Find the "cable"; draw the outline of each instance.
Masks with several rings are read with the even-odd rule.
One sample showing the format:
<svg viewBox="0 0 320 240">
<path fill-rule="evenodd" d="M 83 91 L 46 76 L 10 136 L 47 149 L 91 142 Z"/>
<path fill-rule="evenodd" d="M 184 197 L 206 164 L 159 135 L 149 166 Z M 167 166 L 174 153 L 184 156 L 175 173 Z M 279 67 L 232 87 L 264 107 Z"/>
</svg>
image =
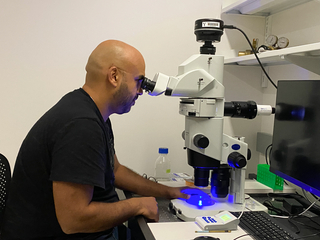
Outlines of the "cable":
<svg viewBox="0 0 320 240">
<path fill-rule="evenodd" d="M 257 235 L 249 234 L 245 234 L 240 236 L 239 236 L 233 239 L 234 240 L 236 240 L 246 236 L 255 236 Z"/>
<path fill-rule="evenodd" d="M 263 205 L 267 207 L 268 209 L 269 210 L 274 212 L 279 215 L 270 215 L 271 217 L 278 218 L 288 219 L 288 222 L 292 224 L 296 229 L 296 232 L 294 233 L 298 234 L 301 232 L 299 227 L 297 226 L 297 222 L 298 223 L 305 226 L 309 226 L 309 225 L 304 224 L 298 221 L 294 220 L 294 218 L 303 217 L 302 215 L 310 209 L 315 203 L 315 202 L 308 207 L 307 209 L 300 213 L 296 215 L 291 215 L 285 211 L 284 211 L 281 209 L 273 206 L 273 205 L 269 200 L 265 200 L 267 201 L 264 201 Z M 317 230 L 320 230 L 320 229 L 310 226 L 310 227 Z M 283 200 L 275 200 L 278 201 L 283 202 Z M 314 222 L 314 221 L 310 219 L 310 220 Z M 315 223 L 318 225 L 316 222 Z"/>
<path fill-rule="evenodd" d="M 296 238 L 295 239 L 295 240 L 298 239 L 303 239 L 316 236 L 320 234 L 320 232 L 317 233 L 308 235 L 307 235 Z"/>
<path fill-rule="evenodd" d="M 289 213 L 286 212 L 279 208 L 274 206 L 270 200 L 265 200 L 263 203 L 263 205 L 267 207 L 268 209 L 269 210 L 276 213 L 277 214 L 281 216 L 285 216 L 286 218 L 289 217 Z M 274 216 L 273 214 L 272 216 Z"/>
<path fill-rule="evenodd" d="M 316 199 L 314 207 L 319 209 L 319 205 L 317 205 L 317 203 L 319 200 L 319 198 L 315 195 L 313 193 L 309 192 L 312 196 L 315 200 Z M 312 201 L 311 202 L 307 195 L 307 191 L 305 189 L 301 188 L 303 194 L 306 200 L 307 200 L 311 205 Z"/>
<path fill-rule="evenodd" d="M 147 174 L 144 173 L 142 176 L 144 178 L 154 182 L 158 183 L 158 182 L 155 177 L 152 176 L 148 177 Z"/>
<path fill-rule="evenodd" d="M 238 218 L 239 220 L 242 216 L 246 208 L 246 200 L 247 200 L 246 198 L 243 204 L 243 208 L 242 211 L 239 216 Z M 250 209 L 250 211 L 251 211 L 251 210 Z"/>
<path fill-rule="evenodd" d="M 299 228 L 294 222 L 300 223 L 298 222 L 293 220 L 293 219 L 303 215 L 305 213 L 318 201 L 316 201 L 314 202 L 307 208 L 302 212 L 296 215 L 290 216 L 288 220 L 295 228 L 296 226 L 297 232 L 296 232 L 297 234 L 300 233 L 300 229 Z M 317 230 L 319 230 L 318 228 Z"/>
<path fill-rule="evenodd" d="M 314 227 L 310 225 L 306 224 L 296 220 L 292 219 L 292 221 L 294 221 L 299 224 L 303 225 L 303 226 L 311 228 L 316 230 L 320 230 L 320 227 L 319 229 L 320 225 L 320 224 L 315 221 L 310 217 L 306 216 L 298 216 L 296 217 L 295 218 L 295 219 L 300 218 L 306 218 L 308 219 L 316 225 L 318 225 L 319 227 Z"/>
<path fill-rule="evenodd" d="M 270 165 L 268 162 L 268 150 L 270 147 L 269 156 L 270 159 L 270 156 L 272 148 L 272 144 L 271 144 L 266 148 L 265 152 L 265 156 L 266 164 L 269 165 Z"/>
<path fill-rule="evenodd" d="M 312 218 L 305 216 L 299 214 L 299 215 L 296 216 L 289 219 L 290 223 L 294 224 L 293 223 L 293 221 L 298 224 L 303 225 L 303 226 L 311 228 L 315 230 L 318 230 L 319 232 L 313 234 L 301 236 L 301 237 L 296 238 L 294 239 L 299 239 L 303 238 L 303 239 L 316 236 L 320 234 L 319 228 L 315 227 L 312 226 L 298 221 L 293 219 L 296 218 L 302 217 L 307 218 L 312 222 L 317 225 L 320 226 L 320 224 L 313 220 Z"/>
<path fill-rule="evenodd" d="M 266 148 L 265 153 L 265 157 L 266 163 L 267 165 L 271 165 L 271 159 L 270 158 L 272 150 L 272 144 L 271 144 Z M 268 148 L 269 150 L 269 163 L 268 160 Z M 284 180 L 283 182 L 287 185 L 289 184 Z"/>
<path fill-rule="evenodd" d="M 298 216 L 300 216 L 307 212 L 317 201 L 316 201 L 312 203 L 309 207 L 305 209 L 302 213 L 298 214 Z"/>
<path fill-rule="evenodd" d="M 262 64 L 259 58 L 256 53 L 256 52 L 251 43 L 249 39 L 245 33 L 240 29 L 232 25 L 224 25 L 223 28 L 232 29 L 236 29 L 242 33 L 245 37 L 249 44 L 259 64 L 265 75 L 275 88 L 277 89 L 277 88 L 276 84 L 272 81 Z"/>
<path fill-rule="evenodd" d="M 298 234 L 300 233 L 300 229 L 297 225 L 297 223 L 302 225 L 307 226 L 316 230 L 320 230 L 319 228 L 316 228 L 306 224 L 302 223 L 293 219 L 301 217 L 306 217 L 311 221 L 315 223 L 316 225 L 320 226 L 320 224 L 319 224 L 312 219 L 306 216 L 303 216 L 304 212 L 305 213 L 315 205 L 319 200 L 318 198 L 317 201 L 314 202 L 310 205 L 303 211 L 300 213 L 295 215 L 291 215 L 288 217 L 288 221 L 297 229 L 296 234 Z M 304 236 L 305 237 L 310 237 L 315 236 L 319 234 L 320 234 L 320 232 L 315 234 Z M 276 201 L 280 201 L 282 200 L 278 200 Z M 266 205 L 265 202 L 264 205 Z M 278 216 L 281 217 L 283 216 Z M 274 215 L 273 217 L 275 217 Z M 268 208 L 269 210 L 269 207 Z"/>
</svg>

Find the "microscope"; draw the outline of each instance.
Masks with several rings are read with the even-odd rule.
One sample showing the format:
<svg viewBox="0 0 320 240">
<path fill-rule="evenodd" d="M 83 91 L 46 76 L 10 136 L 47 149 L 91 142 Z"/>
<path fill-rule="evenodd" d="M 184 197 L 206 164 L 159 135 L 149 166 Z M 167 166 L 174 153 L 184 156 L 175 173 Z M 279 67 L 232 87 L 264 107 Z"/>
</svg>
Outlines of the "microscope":
<svg viewBox="0 0 320 240">
<path fill-rule="evenodd" d="M 215 55 L 216 49 L 212 44 L 220 42 L 223 31 L 223 21 L 216 19 L 200 19 L 195 22 L 195 33 L 197 41 L 204 44 L 200 48 L 200 54 L 196 54 L 190 57 L 179 66 L 177 76 L 168 76 L 158 72 L 152 80 L 145 78 L 142 83 L 142 88 L 152 96 L 156 96 L 164 93 L 167 96 L 180 97 L 179 113 L 185 116 L 185 129 L 182 135 L 185 142 L 185 147 L 187 151 L 188 164 L 194 168 L 194 185 L 200 188 L 207 187 L 211 183 L 211 194 L 216 203 L 211 206 L 186 206 L 185 201 L 180 199 L 172 200 L 171 209 L 175 211 L 177 216 L 183 220 L 194 220 L 195 216 L 199 215 L 198 211 L 201 211 L 201 215 L 218 213 L 219 210 L 242 211 L 245 200 L 244 188 L 245 184 L 245 174 L 247 162 L 250 158 L 250 151 L 243 137 L 232 137 L 223 133 L 224 116 L 247 118 L 251 119 L 259 115 L 270 115 L 273 110 L 271 106 L 259 105 L 252 101 L 244 102 L 225 102 L 224 96 L 225 92 L 223 84 L 224 56 Z"/>
</svg>

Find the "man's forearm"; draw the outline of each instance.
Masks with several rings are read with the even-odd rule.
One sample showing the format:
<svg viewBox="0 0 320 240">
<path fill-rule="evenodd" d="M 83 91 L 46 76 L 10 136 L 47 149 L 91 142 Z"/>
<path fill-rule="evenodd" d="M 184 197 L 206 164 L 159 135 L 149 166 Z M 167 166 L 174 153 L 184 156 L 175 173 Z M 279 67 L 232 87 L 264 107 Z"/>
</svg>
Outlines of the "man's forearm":
<svg viewBox="0 0 320 240">
<path fill-rule="evenodd" d="M 134 198 L 130 199 L 112 203 L 91 202 L 88 207 L 86 216 L 84 216 L 83 221 L 78 221 L 78 229 L 74 229 L 74 233 L 81 232 L 96 232 L 103 231 L 110 228 L 114 227 L 126 221 L 131 217 L 139 215 L 143 215 L 148 218 L 158 222 L 157 207 L 155 201 L 150 198 Z M 73 226 L 77 226 L 74 223 Z"/>
<path fill-rule="evenodd" d="M 138 215 L 138 209 L 137 204 L 132 202 L 133 198 L 128 200 L 120 201 L 115 203 L 111 203 L 91 202 L 87 208 L 87 210 L 83 213 L 83 217 L 78 216 L 72 219 L 67 219 L 68 223 L 67 221 L 64 225 L 60 220 L 59 222 L 64 232 L 68 234 L 76 233 L 81 232 L 88 232 L 86 233 L 99 232 L 114 227 L 128 220 L 130 217 Z"/>
<path fill-rule="evenodd" d="M 130 217 L 138 215 L 143 215 L 148 218 L 156 221 L 158 220 L 157 207 L 155 199 L 151 197 L 145 198 L 134 198 L 113 203 L 108 203 L 91 201 L 92 198 L 93 186 L 64 182 L 53 182 L 53 190 L 56 215 L 59 223 L 63 231 L 67 234 L 82 232 L 87 232 L 87 233 L 103 231 L 111 228 L 129 219 Z"/>
<path fill-rule="evenodd" d="M 115 174 L 115 183 L 118 188 L 136 193 L 142 196 L 148 196 L 161 197 L 170 198 L 169 193 L 169 187 L 154 182 L 144 178 L 136 173 L 130 169 L 122 165 L 120 165 Z"/>
</svg>

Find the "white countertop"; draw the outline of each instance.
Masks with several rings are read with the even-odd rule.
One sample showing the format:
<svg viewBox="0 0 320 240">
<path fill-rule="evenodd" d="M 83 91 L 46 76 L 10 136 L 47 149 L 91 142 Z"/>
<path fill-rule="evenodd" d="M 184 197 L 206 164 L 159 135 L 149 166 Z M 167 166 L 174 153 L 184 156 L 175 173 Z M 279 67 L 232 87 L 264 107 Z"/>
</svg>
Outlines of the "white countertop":
<svg viewBox="0 0 320 240">
<path fill-rule="evenodd" d="M 243 235 L 248 234 L 238 226 L 238 230 L 232 231 L 229 233 L 195 233 L 202 230 L 195 222 L 168 222 L 166 223 L 147 223 L 154 236 L 156 240 L 192 240 L 196 237 L 203 236 L 210 236 L 218 238 L 221 240 L 231 240 Z M 241 237 L 241 240 L 252 240 L 251 236 Z"/>
</svg>

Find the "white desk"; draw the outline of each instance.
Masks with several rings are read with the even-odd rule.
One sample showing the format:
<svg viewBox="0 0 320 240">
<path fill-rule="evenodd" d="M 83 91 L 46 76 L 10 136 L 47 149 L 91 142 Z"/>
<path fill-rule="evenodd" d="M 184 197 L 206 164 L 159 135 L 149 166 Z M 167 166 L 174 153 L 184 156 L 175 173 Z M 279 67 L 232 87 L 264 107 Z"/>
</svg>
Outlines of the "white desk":
<svg viewBox="0 0 320 240">
<path fill-rule="evenodd" d="M 248 234 L 238 226 L 238 230 L 227 233 L 198 233 L 194 232 L 203 230 L 195 223 L 193 222 L 168 222 L 166 223 L 148 223 L 148 227 L 149 227 L 156 240 L 191 240 L 199 236 L 210 236 L 218 238 L 221 240 L 230 240 L 234 239 L 239 236 Z M 241 240 L 252 240 L 251 236 L 246 236 L 241 238 Z"/>
<path fill-rule="evenodd" d="M 220 240 L 232 240 L 240 236 L 248 234 L 238 226 L 238 230 L 227 233 L 195 233 L 202 230 L 195 222 L 159 222 L 157 223 L 149 223 L 147 224 L 150 229 L 156 240 L 191 240 L 199 236 L 210 236 L 220 238 Z M 256 193 L 271 193 L 276 191 L 260 183 L 255 180 L 246 180 L 245 185 L 245 193 L 249 194 Z M 168 182 L 164 181 L 159 183 L 170 186 L 185 186 L 185 182 Z M 294 192 L 294 189 L 289 187 L 285 186 L 283 192 L 287 193 Z M 242 240 L 252 240 L 251 236 L 245 236 L 240 238 Z"/>
<path fill-rule="evenodd" d="M 295 189 L 292 187 L 288 186 L 284 184 L 283 189 L 284 190 L 274 190 L 271 188 L 255 180 L 247 179 L 245 181 L 245 193 L 248 194 L 260 194 L 275 193 L 295 193 Z"/>
</svg>

